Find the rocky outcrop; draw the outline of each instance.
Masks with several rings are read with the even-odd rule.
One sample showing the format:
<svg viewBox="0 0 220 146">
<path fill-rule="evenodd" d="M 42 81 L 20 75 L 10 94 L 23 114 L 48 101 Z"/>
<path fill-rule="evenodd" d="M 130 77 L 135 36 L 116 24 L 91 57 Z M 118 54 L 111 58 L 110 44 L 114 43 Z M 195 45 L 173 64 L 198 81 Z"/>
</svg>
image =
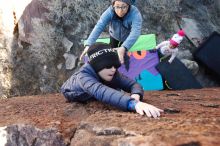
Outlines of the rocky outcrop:
<svg viewBox="0 0 220 146">
<path fill-rule="evenodd" d="M 164 110 L 160 118 L 156 119 L 146 117 L 130 112 L 124 112 L 96 101 L 89 102 L 84 104 L 78 103 L 67 103 L 62 95 L 58 94 L 50 94 L 38 96 L 34 96 L 18 97 L 0 100 L 0 128 L 0 139 L 5 138 L 6 132 L 4 127 L 7 126 L 7 130 L 9 142 L 19 145 L 24 144 L 24 140 L 28 143 L 27 146 L 45 142 L 49 146 L 53 146 L 58 144 L 75 146 L 94 145 L 100 146 L 105 145 L 116 146 L 132 145 L 139 146 L 146 145 L 153 146 L 157 145 L 174 146 L 186 146 L 190 145 L 197 146 L 205 145 L 212 146 L 219 146 L 220 128 L 220 88 L 205 88 L 207 89 L 176 91 L 165 91 L 145 92 L 144 101 L 152 104 Z"/>
<path fill-rule="evenodd" d="M 52 130 L 41 130 L 29 125 L 10 125 L 12 126 L 2 127 L 0 129 L 0 136 L 1 141 L 0 145 L 3 146 L 15 146 L 19 145 L 28 146 L 38 145 L 55 146 L 65 146 L 65 144 L 60 135 L 51 129 Z"/>
<path fill-rule="evenodd" d="M 85 0 L 77 1 L 57 0 L 53 1 L 39 0 L 26 0 L 19 5 L 15 3 L 7 3 L 1 0 L 0 11 L 0 19 L 2 20 L 0 24 L 0 47 L 1 51 L 0 56 L 0 97 L 7 97 L 45 93 L 58 92 L 61 85 L 69 76 L 79 68 L 78 63 L 78 57 L 83 49 L 83 40 L 86 39 L 99 18 L 101 13 L 109 6 L 110 2 L 101 0 Z M 157 35 L 157 43 L 167 39 L 180 28 L 186 29 L 187 37 L 180 46 L 180 53 L 178 57 L 186 64 L 204 87 L 220 86 L 218 82 L 207 74 L 201 66 L 194 61 L 192 54 L 198 45 L 214 31 L 220 32 L 220 25 L 218 1 L 206 0 L 190 1 L 192 0 L 180 0 L 176 1 L 168 0 L 137 0 L 137 6 L 141 11 L 144 21 L 142 31 L 143 34 L 153 33 Z M 107 29 L 101 36 L 108 36 Z"/>
</svg>

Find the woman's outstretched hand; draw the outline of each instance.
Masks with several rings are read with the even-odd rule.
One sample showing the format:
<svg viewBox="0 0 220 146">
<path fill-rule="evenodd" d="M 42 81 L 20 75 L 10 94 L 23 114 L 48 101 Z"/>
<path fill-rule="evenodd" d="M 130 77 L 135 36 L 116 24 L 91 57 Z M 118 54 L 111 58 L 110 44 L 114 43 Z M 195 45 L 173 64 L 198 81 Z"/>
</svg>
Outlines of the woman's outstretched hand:
<svg viewBox="0 0 220 146">
<path fill-rule="evenodd" d="M 80 56 L 80 61 L 82 61 L 89 48 L 89 46 L 86 46 L 83 51 L 81 55 Z"/>
<path fill-rule="evenodd" d="M 124 62 L 125 49 L 126 50 L 124 47 L 119 47 L 117 48 L 113 48 L 117 51 L 119 58 L 119 59 L 122 65 Z"/>
</svg>

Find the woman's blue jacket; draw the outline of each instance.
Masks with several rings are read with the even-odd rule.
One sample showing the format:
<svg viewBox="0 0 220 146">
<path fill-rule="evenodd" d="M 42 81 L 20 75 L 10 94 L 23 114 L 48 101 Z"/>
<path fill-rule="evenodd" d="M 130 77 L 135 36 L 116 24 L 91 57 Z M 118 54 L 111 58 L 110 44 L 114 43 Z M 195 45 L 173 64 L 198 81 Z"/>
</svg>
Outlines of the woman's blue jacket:
<svg viewBox="0 0 220 146">
<path fill-rule="evenodd" d="M 127 14 L 122 18 L 119 18 L 116 14 L 114 10 L 113 6 L 111 6 L 103 13 L 86 41 L 85 45 L 92 46 L 90 45 L 94 44 L 102 32 L 103 32 L 107 25 L 109 25 L 109 30 L 110 36 L 119 41 L 124 43 L 121 46 L 125 47 L 128 51 L 131 48 L 141 34 L 142 22 L 142 17 L 139 11 L 136 6 L 131 5 L 129 10 Z"/>
</svg>

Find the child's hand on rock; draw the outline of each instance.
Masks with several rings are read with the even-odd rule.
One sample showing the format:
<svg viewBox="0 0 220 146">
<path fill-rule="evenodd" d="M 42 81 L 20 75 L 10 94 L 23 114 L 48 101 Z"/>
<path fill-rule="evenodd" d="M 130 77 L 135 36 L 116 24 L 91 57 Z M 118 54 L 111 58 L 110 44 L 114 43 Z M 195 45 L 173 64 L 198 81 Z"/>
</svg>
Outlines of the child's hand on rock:
<svg viewBox="0 0 220 146">
<path fill-rule="evenodd" d="M 144 115 L 145 113 L 148 117 L 152 117 L 155 118 L 160 117 L 160 112 L 162 112 L 164 111 L 152 105 L 142 102 L 138 102 L 135 107 L 136 112 L 140 114 L 140 115 Z"/>
</svg>

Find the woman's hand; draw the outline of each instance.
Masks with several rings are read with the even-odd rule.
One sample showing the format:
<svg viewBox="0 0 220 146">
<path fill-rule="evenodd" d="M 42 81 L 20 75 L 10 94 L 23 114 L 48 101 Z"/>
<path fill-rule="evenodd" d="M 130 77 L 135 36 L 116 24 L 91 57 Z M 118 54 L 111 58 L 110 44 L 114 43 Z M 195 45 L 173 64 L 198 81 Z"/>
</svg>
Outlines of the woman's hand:
<svg viewBox="0 0 220 146">
<path fill-rule="evenodd" d="M 119 59 L 122 65 L 124 62 L 125 49 L 126 50 L 124 47 L 119 47 L 117 48 L 113 48 L 117 51 L 119 58 Z"/>
<path fill-rule="evenodd" d="M 82 53 L 80 57 L 80 61 L 82 61 L 89 48 L 89 46 L 86 46 Z"/>
</svg>

